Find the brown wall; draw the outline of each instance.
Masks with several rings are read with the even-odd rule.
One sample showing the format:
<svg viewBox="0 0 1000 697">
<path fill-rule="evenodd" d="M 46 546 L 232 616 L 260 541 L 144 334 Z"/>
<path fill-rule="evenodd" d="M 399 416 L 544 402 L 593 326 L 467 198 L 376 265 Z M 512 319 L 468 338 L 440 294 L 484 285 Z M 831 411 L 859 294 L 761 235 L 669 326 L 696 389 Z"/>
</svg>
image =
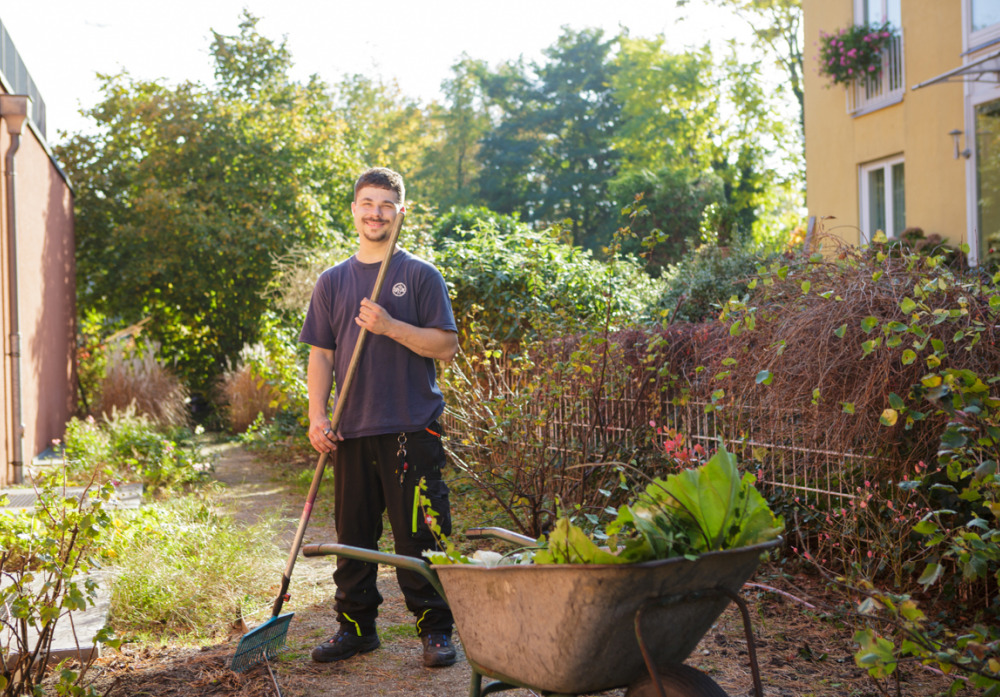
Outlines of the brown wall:
<svg viewBox="0 0 1000 697">
<path fill-rule="evenodd" d="M 20 340 L 21 409 L 24 434 L 22 445 L 24 466 L 30 465 L 32 458 L 51 446 L 53 440 L 62 438 L 65 425 L 75 407 L 75 282 L 73 196 L 70 188 L 40 138 L 25 123 L 15 161 L 18 296 Z M 12 483 L 14 475 L 11 465 L 13 429 L 11 419 L 10 305 L 8 251 L 9 233 L 6 190 L 8 179 L 5 172 L 0 190 L 0 239 L 2 246 L 0 253 L 0 291 L 4 354 L 2 365 L 4 397 L 0 412 L 4 423 L 2 450 L 3 464 L 0 468 L 0 486 Z M 0 128 L 0 163 L 5 163 L 11 141 L 5 123 Z"/>
</svg>

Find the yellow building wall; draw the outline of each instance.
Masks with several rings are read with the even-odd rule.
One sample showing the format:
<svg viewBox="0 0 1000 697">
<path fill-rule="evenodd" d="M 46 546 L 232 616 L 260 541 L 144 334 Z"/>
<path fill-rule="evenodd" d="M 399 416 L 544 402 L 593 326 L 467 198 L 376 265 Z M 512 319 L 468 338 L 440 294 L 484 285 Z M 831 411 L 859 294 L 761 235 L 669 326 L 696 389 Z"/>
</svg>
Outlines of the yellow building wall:
<svg viewBox="0 0 1000 697">
<path fill-rule="evenodd" d="M 905 163 L 906 226 L 922 228 L 927 235 L 937 233 L 957 243 L 966 241 L 965 159 L 954 159 L 954 142 L 948 131 L 964 128 L 963 84 L 947 83 L 911 90 L 912 86 L 960 65 L 962 48 L 961 3 L 901 0 L 905 91 L 902 102 L 855 117 L 848 114 L 846 88 L 833 85 L 818 72 L 819 32 L 833 33 L 853 22 L 853 0 L 803 0 L 803 21 L 806 48 L 804 78 L 807 197 L 808 214 L 822 220 L 823 230 L 853 245 L 860 242 L 860 201 L 859 166 L 901 154 Z"/>
</svg>

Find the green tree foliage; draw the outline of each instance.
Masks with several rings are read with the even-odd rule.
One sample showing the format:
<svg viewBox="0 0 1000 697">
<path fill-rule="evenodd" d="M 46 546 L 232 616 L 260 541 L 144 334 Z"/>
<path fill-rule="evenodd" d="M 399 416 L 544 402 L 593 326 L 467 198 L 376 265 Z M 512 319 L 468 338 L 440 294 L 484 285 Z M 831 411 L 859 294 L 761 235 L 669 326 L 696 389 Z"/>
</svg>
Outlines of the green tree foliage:
<svg viewBox="0 0 1000 697">
<path fill-rule="evenodd" d="M 433 104 L 428 108 L 434 141 L 426 150 L 418 176 L 426 203 L 443 210 L 467 206 L 477 201 L 478 176 L 481 165 L 477 157 L 481 140 L 489 129 L 490 123 L 482 88 L 483 77 L 487 71 L 486 63 L 463 56 L 452 68 L 452 77 L 441 83 L 445 101 L 443 105 Z"/>
<path fill-rule="evenodd" d="M 419 199 L 422 187 L 419 180 L 406 176 L 418 169 L 424 153 L 430 144 L 430 127 L 424 111 L 417 100 L 406 96 L 395 81 L 355 74 L 344 78 L 335 88 L 335 118 L 348 126 L 344 136 L 345 144 L 365 166 L 386 166 L 401 172 L 407 179 L 407 199 Z M 353 193 L 344 203 L 345 210 L 353 195 Z"/>
<path fill-rule="evenodd" d="M 607 181 L 614 175 L 618 158 L 611 141 L 619 121 L 620 105 L 614 100 L 610 85 L 614 67 L 610 59 L 615 40 L 605 39 L 602 30 L 592 29 L 576 32 L 567 29 L 545 53 L 548 62 L 526 70 L 522 64 L 509 64 L 487 77 L 486 92 L 501 115 L 495 128 L 484 138 L 480 152 L 483 166 L 480 182 L 483 199 L 490 208 L 507 213 L 522 209 L 526 220 L 551 222 L 570 219 L 572 241 L 592 248 L 601 231 L 610 236 L 618 217 L 606 194 Z"/>
<path fill-rule="evenodd" d="M 800 127 L 804 126 L 804 92 L 802 84 L 803 64 L 802 0 L 702 0 L 733 11 L 751 27 L 758 46 L 768 53 L 787 76 L 787 85 L 797 102 Z M 677 0 L 677 6 L 689 5 L 690 0 Z"/>
<path fill-rule="evenodd" d="M 741 63 L 731 56 L 717 63 L 707 47 L 695 52 L 673 53 L 667 49 L 665 38 L 637 39 L 621 36 L 613 82 L 615 97 L 622 105 L 622 122 L 615 134 L 615 147 L 623 155 L 619 172 L 609 185 L 610 196 L 621 206 L 627 206 L 636 194 L 641 194 L 644 210 L 631 227 L 647 248 L 650 265 L 655 270 L 678 260 L 690 241 L 697 239 L 706 216 L 719 245 L 734 244 L 739 236 L 749 237 L 773 188 L 783 185 L 770 164 L 783 154 L 786 126 L 772 114 L 772 105 L 761 85 L 758 65 Z M 637 242 L 626 248 L 636 252 Z"/>
<path fill-rule="evenodd" d="M 637 194 L 641 196 L 640 213 L 631 225 L 635 236 L 622 242 L 628 252 L 645 254 L 650 270 L 661 270 L 671 262 L 681 258 L 690 241 L 698 239 L 703 212 L 709 209 L 716 210 L 726 202 L 722 180 L 712 172 L 702 176 L 692 175 L 666 167 L 656 171 L 641 169 L 625 172 L 611 183 L 610 192 L 617 200 L 626 201 Z"/>
<path fill-rule="evenodd" d="M 172 88 L 122 75 L 103 76 L 103 101 L 87 112 L 97 127 L 95 135 L 75 135 L 58 153 L 76 186 L 78 294 L 82 308 L 95 309 L 116 323 L 129 324 L 151 316 L 147 329 L 173 359 L 195 390 L 206 392 L 228 358 L 235 358 L 244 345 L 256 341 L 267 302 L 260 294 L 272 276 L 272 257 L 297 244 L 319 244 L 328 238 L 331 226 L 347 224 L 343 211 L 352 194 L 342 172 L 359 169 L 344 141 L 344 126 L 332 116 L 331 99 L 321 83 L 295 84 L 286 76 L 290 61 L 285 44 L 276 44 L 257 33 L 257 19 L 244 13 L 237 36 L 214 35 L 211 51 L 216 64 L 214 89 L 187 82 Z"/>
<path fill-rule="evenodd" d="M 712 55 L 708 48 L 678 53 L 667 51 L 665 38 L 661 36 L 651 39 L 636 39 L 622 36 L 612 83 L 617 100 L 622 104 L 622 121 L 615 134 L 614 143 L 622 158 L 622 172 L 632 172 L 643 169 L 655 171 L 667 168 L 689 176 L 703 173 L 711 156 L 709 149 L 713 132 L 718 130 L 717 117 L 711 93 Z"/>
</svg>

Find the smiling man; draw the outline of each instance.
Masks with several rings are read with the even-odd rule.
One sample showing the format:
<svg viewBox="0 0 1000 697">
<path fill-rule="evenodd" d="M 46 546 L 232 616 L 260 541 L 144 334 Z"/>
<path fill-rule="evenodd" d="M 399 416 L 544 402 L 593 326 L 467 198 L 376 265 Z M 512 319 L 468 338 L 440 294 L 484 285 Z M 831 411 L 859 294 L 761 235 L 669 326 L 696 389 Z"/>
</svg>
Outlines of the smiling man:
<svg viewBox="0 0 1000 697">
<path fill-rule="evenodd" d="M 382 533 L 382 514 L 387 510 L 397 553 L 417 557 L 436 543 L 419 510 L 419 482 L 426 480 L 426 492 L 444 534 L 451 534 L 448 489 L 440 474 L 445 462 L 439 418 L 445 405 L 436 383 L 435 360 L 452 360 L 458 349 L 456 326 L 443 277 L 434 266 L 399 248 L 390 259 L 378 305 L 369 299 L 390 239 L 390 230 L 405 201 L 405 189 L 401 175 L 383 167 L 364 172 L 356 182 L 352 211 L 359 242 L 356 254 L 325 271 L 317 281 L 299 340 L 311 346 L 307 373 L 310 442 L 318 452 L 334 452 L 335 522 L 339 543 L 376 550 Z M 381 597 L 376 586 L 376 565 L 339 556 L 334 574 L 338 632 L 313 650 L 313 661 L 334 662 L 380 647 L 375 627 Z M 397 579 L 423 644 L 423 663 L 430 667 L 452 665 L 457 658 L 451 639 L 453 619 L 445 602 L 428 581 L 415 572 L 397 569 Z M 337 434 L 331 431 L 329 396 L 336 376 L 337 400 L 361 327 L 369 332 Z"/>
</svg>

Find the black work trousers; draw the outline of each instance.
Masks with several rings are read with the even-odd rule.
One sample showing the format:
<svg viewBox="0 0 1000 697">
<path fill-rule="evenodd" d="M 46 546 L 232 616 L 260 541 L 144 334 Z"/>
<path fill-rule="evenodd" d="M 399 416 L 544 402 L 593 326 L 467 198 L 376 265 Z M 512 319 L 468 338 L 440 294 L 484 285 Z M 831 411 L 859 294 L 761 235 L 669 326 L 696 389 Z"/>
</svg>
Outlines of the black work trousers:
<svg viewBox="0 0 1000 697">
<path fill-rule="evenodd" d="M 435 421 L 428 430 L 347 439 L 339 442 L 334 460 L 335 518 L 338 541 L 343 544 L 375 550 L 383 532 L 383 512 L 387 511 L 397 554 L 421 558 L 423 551 L 438 548 L 421 508 L 419 490 L 421 479 L 426 480 L 426 493 L 444 535 L 451 534 L 451 520 L 447 486 L 440 475 L 445 459 L 440 427 Z M 336 585 L 335 604 L 338 622 L 359 634 L 373 634 L 379 606 L 383 599 L 376 586 L 377 565 L 339 556 L 333 577 Z M 415 616 L 418 635 L 450 631 L 453 624 L 452 615 L 445 601 L 424 577 L 415 572 L 397 568 L 396 575 L 408 608 Z M 401 444 L 406 454 L 400 455 Z"/>
</svg>

